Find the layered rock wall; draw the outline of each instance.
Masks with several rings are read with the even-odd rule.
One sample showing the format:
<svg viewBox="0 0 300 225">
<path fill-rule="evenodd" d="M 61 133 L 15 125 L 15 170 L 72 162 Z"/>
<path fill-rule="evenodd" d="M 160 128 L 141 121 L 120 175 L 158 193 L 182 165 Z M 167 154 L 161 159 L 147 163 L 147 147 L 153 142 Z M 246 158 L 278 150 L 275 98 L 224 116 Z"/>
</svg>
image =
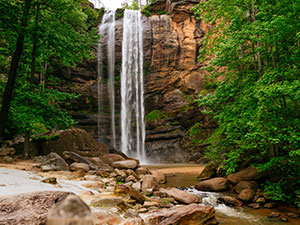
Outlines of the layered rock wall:
<svg viewBox="0 0 300 225">
<path fill-rule="evenodd" d="M 159 0 L 148 8 L 153 16 L 143 17 L 144 31 L 144 68 L 146 121 L 147 127 L 146 145 L 148 157 L 157 162 L 185 162 L 192 158 L 190 150 L 198 150 L 191 142 L 189 131 L 196 123 L 202 130 L 200 137 L 205 139 L 214 127 L 208 119 L 202 115 L 194 99 L 203 88 L 206 73 L 200 69 L 202 65 L 197 62 L 201 41 L 206 31 L 206 26 L 203 22 L 196 19 L 190 9 L 200 2 L 196 0 Z M 71 103 L 71 113 L 78 122 L 78 126 L 86 130 L 95 137 L 97 136 L 97 91 L 96 87 L 97 69 L 96 60 L 91 60 L 70 69 L 66 76 L 64 89 L 82 94 L 78 101 Z M 120 113 L 120 85 L 119 78 L 121 74 L 123 27 L 122 18 L 116 21 L 116 67 L 115 71 L 116 81 L 116 111 Z M 101 117 L 104 123 L 102 123 L 108 134 L 110 129 L 109 104 L 108 99 L 104 99 Z M 106 86 L 101 90 L 103 96 L 108 96 Z M 116 124 L 120 124 L 120 116 L 116 114 Z M 106 135 L 106 143 L 110 143 L 110 136 Z"/>
</svg>

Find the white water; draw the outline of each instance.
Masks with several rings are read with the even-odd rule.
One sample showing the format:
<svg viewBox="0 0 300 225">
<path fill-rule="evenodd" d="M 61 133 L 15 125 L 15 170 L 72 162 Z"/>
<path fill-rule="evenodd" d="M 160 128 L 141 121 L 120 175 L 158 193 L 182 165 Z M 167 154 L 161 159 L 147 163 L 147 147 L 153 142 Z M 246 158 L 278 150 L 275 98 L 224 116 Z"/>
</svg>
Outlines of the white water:
<svg viewBox="0 0 300 225">
<path fill-rule="evenodd" d="M 115 114 L 115 96 L 114 81 L 115 77 L 114 73 L 115 67 L 115 11 L 113 10 L 105 13 L 103 17 L 102 21 L 99 27 L 99 32 L 102 36 L 104 33 L 108 33 L 106 39 L 102 40 L 102 43 L 99 43 L 98 48 L 98 80 L 97 84 L 98 98 L 98 118 L 97 122 L 98 132 L 98 141 L 100 141 L 100 137 L 102 136 L 101 127 L 104 124 L 101 121 L 101 104 L 103 97 L 101 95 L 101 91 L 103 87 L 102 81 L 103 77 L 103 57 L 104 59 L 103 50 L 103 46 L 106 45 L 107 47 L 107 55 L 108 77 L 108 94 L 110 105 L 111 127 L 111 145 L 116 148 L 116 137 Z"/>
<path fill-rule="evenodd" d="M 144 110 L 144 102 L 143 71 L 143 30 L 141 14 L 139 11 L 131 10 L 125 10 L 124 14 L 123 27 L 122 59 L 121 91 L 121 149 L 127 156 L 136 157 L 143 163 L 145 163 L 146 156 L 145 151 L 145 133 Z"/>
<path fill-rule="evenodd" d="M 262 216 L 256 213 L 252 210 L 251 209 L 247 211 L 245 208 L 241 207 L 231 207 L 227 206 L 224 204 L 217 201 L 218 197 L 222 194 L 221 193 L 211 192 L 207 192 L 199 191 L 194 188 L 187 188 L 186 191 L 190 193 L 195 194 L 201 197 L 202 198 L 202 202 L 201 204 L 213 206 L 216 212 L 216 216 L 218 221 L 222 224 L 226 224 L 230 225 L 232 224 L 247 225 L 272 225 L 283 224 L 279 221 L 268 220 L 266 216 Z"/>
</svg>

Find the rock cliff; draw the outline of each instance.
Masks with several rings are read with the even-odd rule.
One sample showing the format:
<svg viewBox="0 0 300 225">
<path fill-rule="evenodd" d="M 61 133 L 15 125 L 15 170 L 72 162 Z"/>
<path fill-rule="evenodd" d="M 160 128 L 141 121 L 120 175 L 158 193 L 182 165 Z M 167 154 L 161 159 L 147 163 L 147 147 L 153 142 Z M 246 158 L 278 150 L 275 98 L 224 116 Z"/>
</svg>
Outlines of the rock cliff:
<svg viewBox="0 0 300 225">
<path fill-rule="evenodd" d="M 184 162 L 191 160 L 198 161 L 200 156 L 195 153 L 204 146 L 201 139 L 205 139 L 215 126 L 210 119 L 202 115 L 194 100 L 203 88 L 206 81 L 206 72 L 201 69 L 202 65 L 197 60 L 202 39 L 207 29 L 206 25 L 201 21 L 196 19 L 190 9 L 200 1 L 194 0 L 158 0 L 148 8 L 150 17 L 143 16 L 144 32 L 144 66 L 146 122 L 146 140 L 147 156 L 157 162 Z M 70 112 L 78 122 L 78 127 L 83 128 L 95 137 L 97 136 L 97 91 L 96 87 L 97 71 L 97 60 L 87 60 L 75 68 L 70 68 L 64 74 L 63 90 L 75 92 L 82 94 L 80 98 L 66 105 Z M 121 73 L 122 49 L 122 35 L 123 27 L 122 18 L 116 21 L 116 67 L 115 71 L 117 91 L 120 85 L 118 79 Z M 101 117 L 104 131 L 109 134 L 109 106 L 108 99 L 103 99 L 104 106 L 101 112 Z M 116 111 L 120 112 L 120 92 L 116 91 Z M 103 96 L 108 96 L 106 88 L 102 88 Z M 119 124 L 119 115 L 116 115 L 116 124 Z M 105 135 L 108 143 L 109 143 L 109 135 Z"/>
</svg>

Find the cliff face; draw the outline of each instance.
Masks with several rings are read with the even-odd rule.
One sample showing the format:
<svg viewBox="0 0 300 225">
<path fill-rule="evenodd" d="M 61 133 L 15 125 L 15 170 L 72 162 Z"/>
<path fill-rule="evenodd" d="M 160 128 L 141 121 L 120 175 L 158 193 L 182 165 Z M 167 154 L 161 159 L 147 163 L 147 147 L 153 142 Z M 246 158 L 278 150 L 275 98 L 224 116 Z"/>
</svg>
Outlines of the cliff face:
<svg viewBox="0 0 300 225">
<path fill-rule="evenodd" d="M 186 162 L 192 158 L 198 161 L 199 157 L 192 154 L 190 150 L 199 150 L 201 141 L 194 139 L 199 137 L 205 139 L 213 127 L 211 122 L 201 114 L 198 106 L 194 103 L 194 99 L 203 88 L 203 83 L 205 79 L 205 72 L 201 70 L 201 64 L 197 63 L 197 58 L 200 46 L 200 42 L 206 32 L 206 26 L 201 21 L 197 21 L 189 9 L 200 1 L 194 0 L 159 0 L 150 7 L 152 16 L 143 18 L 144 30 L 144 66 L 146 122 L 147 131 L 146 146 L 148 156 L 157 162 Z M 74 118 L 78 120 L 78 126 L 85 129 L 94 136 L 97 137 L 97 116 L 96 61 L 88 61 L 75 68 L 70 68 L 68 77 L 74 81 L 69 90 L 77 92 L 82 95 L 77 103 L 73 102 L 72 106 Z M 115 75 L 119 77 L 121 73 L 122 49 L 122 33 L 123 29 L 122 18 L 116 21 L 116 66 Z M 108 129 L 109 125 L 108 100 L 103 100 L 104 107 L 101 116 Z M 120 95 L 119 90 L 116 95 L 116 106 L 118 112 L 120 103 Z M 196 136 L 190 131 L 195 127 L 202 132 Z M 107 96 L 107 89 L 102 88 L 103 96 Z M 117 81 L 115 90 L 119 89 L 119 82 Z M 119 117 L 116 115 L 116 124 L 119 124 Z"/>
</svg>

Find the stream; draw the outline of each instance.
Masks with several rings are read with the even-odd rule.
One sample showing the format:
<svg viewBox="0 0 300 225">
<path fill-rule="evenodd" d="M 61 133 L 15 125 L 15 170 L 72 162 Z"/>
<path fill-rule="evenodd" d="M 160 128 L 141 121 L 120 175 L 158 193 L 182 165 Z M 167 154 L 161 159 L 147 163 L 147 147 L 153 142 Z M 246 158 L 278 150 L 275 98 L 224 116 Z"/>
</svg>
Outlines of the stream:
<svg viewBox="0 0 300 225">
<path fill-rule="evenodd" d="M 201 204 L 213 206 L 216 212 L 216 217 L 220 224 L 229 225 L 274 225 L 285 224 L 300 225 L 300 218 L 296 219 L 288 218 L 285 214 L 291 211 L 287 207 L 282 207 L 274 209 L 270 209 L 262 208 L 255 210 L 250 208 L 246 206 L 233 208 L 225 205 L 225 204 L 217 202 L 217 198 L 224 193 L 208 192 L 204 192 L 196 190 L 193 186 L 198 182 L 196 178 L 197 176 L 204 167 L 200 165 L 186 164 L 171 164 L 167 165 L 150 165 L 144 166 L 151 170 L 158 170 L 165 173 L 167 181 L 164 185 L 166 187 L 178 187 L 190 193 L 196 194 L 202 198 L 202 202 Z M 278 218 L 272 219 L 267 218 L 273 211 L 278 212 L 284 217 L 290 221 L 286 222 L 280 221 Z"/>
</svg>

